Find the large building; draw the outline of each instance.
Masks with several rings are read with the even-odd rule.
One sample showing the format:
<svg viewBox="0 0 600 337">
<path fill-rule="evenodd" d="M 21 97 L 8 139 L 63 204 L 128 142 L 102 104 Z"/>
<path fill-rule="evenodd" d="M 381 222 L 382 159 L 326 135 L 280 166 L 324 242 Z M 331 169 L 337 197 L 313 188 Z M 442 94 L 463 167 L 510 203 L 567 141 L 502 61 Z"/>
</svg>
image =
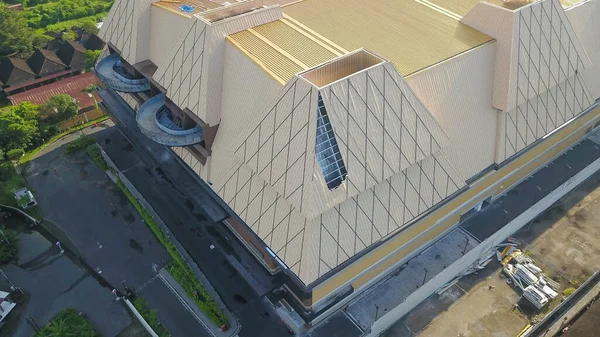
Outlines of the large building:
<svg viewBox="0 0 600 337">
<path fill-rule="evenodd" d="M 168 146 L 223 199 L 236 215 L 224 222 L 271 273 L 286 273 L 286 300 L 310 323 L 361 292 L 458 225 L 465 214 L 481 209 L 581 139 L 600 119 L 596 101 L 600 96 L 600 6 L 597 0 L 549 0 L 505 3 L 500 0 L 275 0 L 231 2 L 200 0 L 168 1 L 144 0 L 117 0 L 99 34 L 109 45 L 95 70 L 103 82 L 133 107 L 141 131 L 153 140 Z"/>
</svg>

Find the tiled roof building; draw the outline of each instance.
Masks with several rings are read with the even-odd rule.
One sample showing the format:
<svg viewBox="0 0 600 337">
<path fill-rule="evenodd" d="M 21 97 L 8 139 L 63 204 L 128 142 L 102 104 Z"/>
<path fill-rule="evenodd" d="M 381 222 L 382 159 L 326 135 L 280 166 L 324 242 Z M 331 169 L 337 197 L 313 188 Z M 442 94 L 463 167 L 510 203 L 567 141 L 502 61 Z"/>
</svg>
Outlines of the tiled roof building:
<svg viewBox="0 0 600 337">
<path fill-rule="evenodd" d="M 142 131 L 155 141 L 167 145 L 226 202 L 236 215 L 226 221 L 245 241 L 271 271 L 289 275 L 288 290 L 312 319 L 328 311 L 329 305 L 357 295 L 459 223 L 462 215 L 487 200 L 495 199 L 548 160 L 531 165 L 524 165 L 542 158 L 540 144 L 551 152 L 580 137 L 599 119 L 596 100 L 600 97 L 600 43 L 600 6 L 597 1 L 545 0 L 530 2 L 419 0 L 358 0 L 248 1 L 223 4 L 202 0 L 184 1 L 190 8 L 169 1 L 117 0 L 99 34 L 110 46 L 96 68 L 99 77 L 138 110 L 137 117 Z M 523 162 L 511 175 L 497 169 L 518 159 Z M 141 68 L 153 64 L 151 74 Z M 567 122 L 574 128 L 564 135 Z M 151 99 L 140 99 L 139 91 Z"/>
</svg>

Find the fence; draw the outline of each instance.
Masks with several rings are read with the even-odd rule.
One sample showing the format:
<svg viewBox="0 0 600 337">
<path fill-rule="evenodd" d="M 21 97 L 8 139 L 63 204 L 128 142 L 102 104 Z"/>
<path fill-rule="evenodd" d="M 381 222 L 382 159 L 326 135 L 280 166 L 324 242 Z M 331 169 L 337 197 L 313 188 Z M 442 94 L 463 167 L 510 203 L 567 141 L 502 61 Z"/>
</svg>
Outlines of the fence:
<svg viewBox="0 0 600 337">
<path fill-rule="evenodd" d="M 77 126 L 87 122 L 90 120 L 96 119 L 105 115 L 105 112 L 101 109 L 98 108 L 78 115 L 67 120 L 61 122 L 57 124 L 57 126 L 61 132 L 66 130 Z"/>
</svg>

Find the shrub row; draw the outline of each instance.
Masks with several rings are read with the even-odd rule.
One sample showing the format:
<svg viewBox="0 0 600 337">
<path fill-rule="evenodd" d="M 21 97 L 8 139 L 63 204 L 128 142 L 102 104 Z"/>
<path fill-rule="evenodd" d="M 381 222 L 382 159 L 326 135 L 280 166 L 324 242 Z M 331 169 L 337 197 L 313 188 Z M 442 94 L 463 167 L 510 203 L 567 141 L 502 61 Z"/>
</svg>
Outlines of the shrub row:
<svg viewBox="0 0 600 337">
<path fill-rule="evenodd" d="M 150 229 L 167 250 L 174 260 L 174 264 L 168 269 L 174 279 L 185 289 L 187 293 L 197 304 L 202 311 L 219 327 L 224 326 L 228 327 L 228 321 L 223 312 L 198 279 L 179 253 L 175 247 L 162 231 L 150 213 L 144 208 L 136 197 L 129 190 L 122 181 L 118 180 L 117 185 L 123 192 L 142 217 Z"/>
<path fill-rule="evenodd" d="M 103 170 L 105 171 L 109 168 L 100 151 L 100 150 L 96 144 L 89 145 L 89 146 L 85 149 L 95 163 Z"/>
<path fill-rule="evenodd" d="M 137 297 L 133 303 L 134 306 L 140 314 L 150 326 L 156 334 L 160 337 L 169 337 L 170 335 L 166 328 L 160 323 L 157 317 L 157 310 L 149 310 L 145 299 L 141 297 Z"/>
<path fill-rule="evenodd" d="M 100 335 L 94 328 L 80 313 L 73 309 L 66 309 L 59 314 L 45 326 L 34 335 L 34 337 L 49 337 L 66 336 L 89 337 L 99 337 Z"/>
<path fill-rule="evenodd" d="M 91 145 L 95 144 L 96 142 L 93 138 L 85 134 L 83 134 L 75 140 L 69 143 L 66 148 L 67 153 L 72 153 L 80 150 L 85 149 Z"/>
<path fill-rule="evenodd" d="M 213 298 L 206 290 L 202 284 L 196 277 L 194 273 L 180 254 L 176 248 L 163 232 L 152 216 L 121 180 L 117 180 L 117 185 L 138 212 L 142 218 L 159 241 L 166 249 L 173 259 L 174 262 L 168 269 L 173 277 L 184 289 L 211 321 L 220 327 L 229 327 L 228 321 L 225 315 Z M 90 145 L 87 149 L 89 154 L 99 167 L 106 171 L 108 167 L 98 148 Z"/>
</svg>

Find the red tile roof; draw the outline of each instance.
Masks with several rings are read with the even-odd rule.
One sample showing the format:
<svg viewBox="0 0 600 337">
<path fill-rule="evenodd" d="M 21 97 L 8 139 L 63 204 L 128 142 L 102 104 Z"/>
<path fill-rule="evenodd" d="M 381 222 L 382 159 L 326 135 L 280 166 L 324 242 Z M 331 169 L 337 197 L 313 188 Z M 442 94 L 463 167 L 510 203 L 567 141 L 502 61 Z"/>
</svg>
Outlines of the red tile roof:
<svg viewBox="0 0 600 337">
<path fill-rule="evenodd" d="M 81 90 L 92 84 L 98 84 L 99 81 L 93 72 L 89 72 L 83 74 L 68 78 L 20 93 L 8 97 L 12 104 L 16 105 L 22 102 L 27 101 L 36 104 L 43 104 L 48 101 L 51 97 L 60 94 L 68 94 L 76 99 L 79 103 L 81 109 L 86 108 L 94 105 L 94 100 Z M 96 93 L 94 95 L 99 103 L 101 100 Z"/>
</svg>

